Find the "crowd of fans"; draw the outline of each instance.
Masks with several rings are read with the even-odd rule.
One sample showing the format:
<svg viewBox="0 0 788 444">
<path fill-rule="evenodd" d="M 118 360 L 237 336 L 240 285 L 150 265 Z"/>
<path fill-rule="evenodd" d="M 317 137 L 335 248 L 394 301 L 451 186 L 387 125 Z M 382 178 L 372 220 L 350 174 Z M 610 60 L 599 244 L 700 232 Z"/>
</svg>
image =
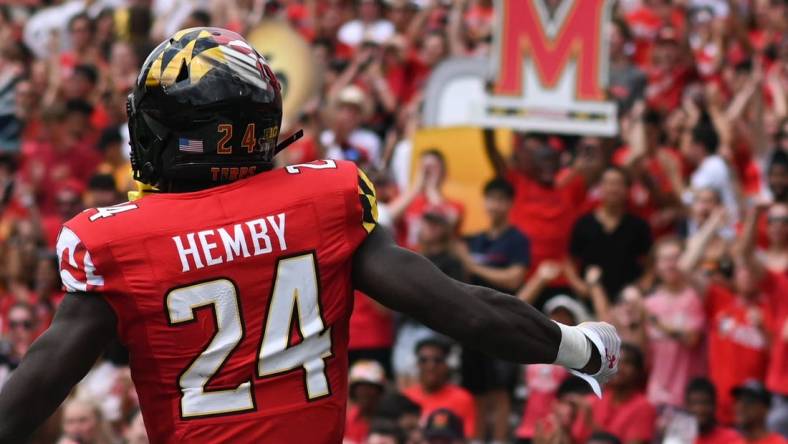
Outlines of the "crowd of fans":
<svg viewBox="0 0 788 444">
<path fill-rule="evenodd" d="M 618 137 L 561 136 L 545 133 L 514 134 L 512 156 L 502 156 L 491 132 L 485 131 L 485 149 L 496 175 L 481 188 L 488 225 L 480 234 L 462 235 L 464 204 L 445 195 L 442 186 L 451 173 L 440 150 L 422 152 L 412 172 L 408 160 L 419 124 L 423 86 L 433 68 L 448 57 L 485 57 L 490 54 L 495 10 L 489 0 L 24 0 L 0 4 L 0 387 L 36 337 L 47 327 L 62 296 L 54 244 L 61 223 L 85 208 L 120 203 L 133 184 L 129 174 L 125 101 L 147 53 L 169 34 L 183 27 L 213 25 L 246 33 L 264 19 L 286 20 L 311 44 L 322 82 L 320 90 L 297 117 L 307 136 L 279 157 L 281 163 L 299 163 L 323 157 L 353 160 L 367 171 L 377 187 L 381 224 L 393 229 L 401 245 L 419 251 L 451 277 L 503 291 L 530 303 L 555 320 L 571 325 L 595 318 L 615 324 L 624 341 L 619 373 L 607 386 L 601 400 L 589 395 L 588 387 L 561 368 L 547 365 L 520 366 L 491 359 L 481 350 L 467 350 L 412 319 L 397 316 L 357 293 L 350 338 L 351 381 L 346 443 L 517 442 L 541 444 L 675 442 L 780 444 L 788 437 L 788 26 L 788 6 L 785 0 L 621 0 L 615 3 L 613 18 L 605 37 L 610 46 L 609 97 L 618 103 L 620 130 Z M 147 443 L 123 348 L 111 348 L 37 436 L 37 443 Z M 543 0 L 552 10 L 560 1 Z"/>
</svg>

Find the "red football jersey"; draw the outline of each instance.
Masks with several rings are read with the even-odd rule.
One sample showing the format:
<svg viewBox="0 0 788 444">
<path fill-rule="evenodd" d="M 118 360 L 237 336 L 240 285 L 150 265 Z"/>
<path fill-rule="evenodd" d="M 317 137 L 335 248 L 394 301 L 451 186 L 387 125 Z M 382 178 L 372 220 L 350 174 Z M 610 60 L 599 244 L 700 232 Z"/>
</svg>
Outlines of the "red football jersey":
<svg viewBox="0 0 788 444">
<path fill-rule="evenodd" d="M 376 202 L 372 184 L 352 163 L 326 160 L 270 171 L 224 186 L 190 193 L 152 194 L 137 201 L 85 211 L 64 225 L 58 240 L 61 276 L 67 291 L 87 291 L 105 298 L 117 315 L 119 338 L 129 348 L 131 372 L 139 397 L 146 428 L 152 443 L 261 443 L 338 443 L 342 440 L 346 409 L 348 320 L 352 309 L 351 259 L 354 251 L 376 224 Z"/>
</svg>

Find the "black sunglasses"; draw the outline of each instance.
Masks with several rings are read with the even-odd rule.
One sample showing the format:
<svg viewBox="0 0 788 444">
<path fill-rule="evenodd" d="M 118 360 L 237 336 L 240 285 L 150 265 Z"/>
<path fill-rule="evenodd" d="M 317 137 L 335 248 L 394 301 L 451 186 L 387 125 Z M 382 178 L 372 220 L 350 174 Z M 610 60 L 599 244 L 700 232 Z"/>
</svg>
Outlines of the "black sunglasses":
<svg viewBox="0 0 788 444">
<path fill-rule="evenodd" d="M 33 323 L 31 320 L 27 320 L 19 321 L 18 321 L 13 320 L 9 321 L 9 328 L 11 329 L 15 329 L 21 327 L 22 327 L 27 330 L 29 330 L 33 328 Z"/>
</svg>

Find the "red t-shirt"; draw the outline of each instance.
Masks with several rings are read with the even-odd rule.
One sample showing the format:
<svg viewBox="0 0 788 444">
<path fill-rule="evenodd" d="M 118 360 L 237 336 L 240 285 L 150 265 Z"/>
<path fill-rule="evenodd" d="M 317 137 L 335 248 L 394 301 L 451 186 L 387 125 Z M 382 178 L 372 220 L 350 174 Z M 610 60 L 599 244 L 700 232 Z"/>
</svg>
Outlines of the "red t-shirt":
<svg viewBox="0 0 788 444">
<path fill-rule="evenodd" d="M 59 189 L 59 185 L 70 179 L 74 179 L 85 186 L 101 161 L 99 154 L 86 139 L 66 149 L 55 148 L 54 143 L 47 141 L 33 141 L 23 144 L 22 151 L 22 161 L 21 176 L 28 181 L 38 181 L 39 189 L 42 194 L 40 203 L 41 211 L 46 214 L 53 212 L 56 208 L 55 194 Z"/>
<path fill-rule="evenodd" d="M 436 205 L 429 202 L 424 194 L 417 196 L 406 210 L 400 224 L 398 224 L 398 243 L 408 248 L 415 250 L 418 248 L 418 236 L 421 224 L 422 217 L 427 213 L 438 213 L 444 215 L 449 221 L 453 222 L 458 230 L 461 226 L 465 210 L 463 203 L 449 199 L 445 199 Z"/>
<path fill-rule="evenodd" d="M 368 420 L 361 415 L 360 410 L 357 406 L 351 406 L 348 411 L 345 424 L 345 429 L 343 441 L 343 444 L 363 444 L 367 442 L 367 437 L 369 434 L 370 425 Z"/>
<path fill-rule="evenodd" d="M 394 331 L 393 318 L 391 312 L 379 305 L 364 294 L 355 290 L 354 295 L 355 302 L 353 312 L 350 318 L 350 338 L 348 348 L 351 350 L 364 349 L 385 348 L 390 347 L 393 343 L 393 329 Z"/>
<path fill-rule="evenodd" d="M 735 430 L 721 426 L 717 426 L 710 432 L 704 435 L 698 435 L 695 441 L 695 444 L 745 444 L 744 439 Z"/>
<path fill-rule="evenodd" d="M 635 52 L 633 56 L 633 61 L 642 68 L 647 67 L 651 61 L 651 51 L 659 30 L 664 26 L 669 25 L 673 26 L 680 34 L 683 31 L 685 22 L 685 14 L 682 8 L 674 8 L 666 22 L 656 13 L 652 7 L 644 6 L 630 12 L 626 15 L 625 19 L 635 37 Z"/>
<path fill-rule="evenodd" d="M 556 393 L 560 385 L 568 375 L 567 370 L 560 366 L 545 364 L 535 364 L 526 366 L 524 378 L 528 389 L 528 396 L 521 422 L 515 433 L 518 438 L 533 438 L 537 421 L 542 420 L 551 414 L 553 404 L 556 399 Z"/>
<path fill-rule="evenodd" d="M 516 170 L 510 170 L 506 177 L 515 188 L 515 197 L 510 215 L 510 222 L 527 235 L 530 241 L 532 263 L 531 270 L 536 270 L 543 260 L 563 260 L 568 252 L 568 244 L 572 228 L 585 197 L 586 186 L 583 179 L 579 176 L 560 187 L 546 187 Z"/>
<path fill-rule="evenodd" d="M 476 428 L 476 412 L 474 400 L 472 395 L 464 389 L 453 384 L 448 384 L 437 392 L 429 393 L 424 392 L 420 385 L 416 385 L 405 390 L 404 394 L 414 402 L 420 405 L 422 409 L 422 420 L 426 420 L 429 415 L 436 410 L 443 408 L 448 409 L 462 419 L 466 437 L 474 437 Z"/>
<path fill-rule="evenodd" d="M 652 108 L 665 112 L 671 111 L 680 105 L 685 86 L 691 78 L 691 72 L 687 67 L 681 66 L 675 66 L 669 69 L 663 68 L 652 68 L 647 71 L 648 84 L 646 90 L 645 95 L 648 105 Z"/>
<path fill-rule="evenodd" d="M 784 338 L 782 332 L 788 321 L 788 276 L 783 273 L 768 272 L 764 284 L 764 290 L 768 296 L 768 303 L 776 321 L 774 325 L 775 329 L 771 343 L 769 363 L 767 370 L 766 385 L 768 390 L 784 395 L 788 395 L 788 340 Z"/>
<path fill-rule="evenodd" d="M 599 428 L 616 436 L 624 443 L 635 441 L 650 442 L 654 434 L 656 418 L 656 411 L 643 393 L 639 393 L 620 403 L 616 403 L 611 393 L 607 391 L 601 399 L 594 397 L 589 397 L 591 404 L 593 421 Z M 576 442 L 585 442 L 592 432 L 587 426 L 581 414 L 573 427 L 572 434 Z"/>
<path fill-rule="evenodd" d="M 275 442 L 336 443 L 342 440 L 348 389 L 347 347 L 352 288 L 352 254 L 376 223 L 372 186 L 352 162 L 323 161 L 265 172 L 230 184 L 195 192 L 152 194 L 136 201 L 107 208 L 86 210 L 65 224 L 56 246 L 66 291 L 89 291 L 105 299 L 116 313 L 119 339 L 129 348 L 131 376 L 137 388 L 147 433 L 153 443 Z"/>
<path fill-rule="evenodd" d="M 745 443 L 750 444 L 786 444 L 787 440 L 780 435 L 776 433 L 771 433 L 763 438 L 755 440 L 744 440 Z"/>
<path fill-rule="evenodd" d="M 749 314 L 753 308 L 760 308 L 763 318 L 763 322 L 767 331 L 772 330 L 771 325 L 770 309 L 765 298 L 755 303 L 746 301 L 733 295 L 727 289 L 714 285 L 709 287 L 706 299 L 706 306 L 709 329 L 708 347 L 709 377 L 716 385 L 718 396 L 718 418 L 721 423 L 727 425 L 733 423 L 733 400 L 730 393 L 731 389 L 749 379 L 755 379 L 763 381 L 766 375 L 769 353 L 768 338 Z"/>
</svg>

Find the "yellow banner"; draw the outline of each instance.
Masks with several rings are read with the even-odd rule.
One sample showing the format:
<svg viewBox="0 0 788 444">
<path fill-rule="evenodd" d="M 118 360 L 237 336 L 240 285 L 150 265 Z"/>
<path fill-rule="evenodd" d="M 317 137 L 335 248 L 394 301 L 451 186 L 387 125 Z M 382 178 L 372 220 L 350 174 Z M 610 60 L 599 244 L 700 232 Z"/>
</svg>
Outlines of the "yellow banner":
<svg viewBox="0 0 788 444">
<path fill-rule="evenodd" d="M 421 153 L 427 150 L 437 149 L 446 157 L 447 172 L 444 190 L 447 197 L 462 202 L 465 206 L 466 214 L 462 229 L 463 234 L 478 232 L 486 228 L 487 220 L 484 212 L 482 191 L 484 184 L 495 175 L 485 153 L 482 128 L 468 127 L 454 127 L 450 128 L 428 128 L 417 131 L 413 141 L 413 154 L 411 164 L 411 180 L 416 175 Z M 511 151 L 511 131 L 507 129 L 496 129 L 496 143 L 502 154 L 507 157 Z"/>
</svg>

